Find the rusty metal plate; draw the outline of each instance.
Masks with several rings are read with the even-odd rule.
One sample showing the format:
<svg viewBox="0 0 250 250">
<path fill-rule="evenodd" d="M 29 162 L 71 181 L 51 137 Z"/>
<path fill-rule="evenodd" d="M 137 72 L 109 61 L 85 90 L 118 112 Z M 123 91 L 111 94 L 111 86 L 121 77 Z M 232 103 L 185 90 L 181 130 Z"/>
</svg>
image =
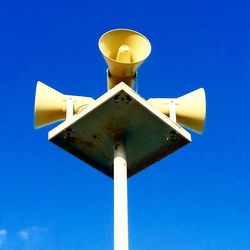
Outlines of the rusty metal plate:
<svg viewBox="0 0 250 250">
<path fill-rule="evenodd" d="M 126 145 L 128 169 L 128 177 L 133 175 L 180 148 L 191 141 L 191 137 L 189 133 L 160 112 L 152 107 L 134 91 L 124 83 L 121 83 L 109 91 L 80 113 L 67 120 L 49 132 L 49 140 L 87 163 L 103 173 L 113 178 L 113 149 L 117 136 L 122 135 L 126 141 Z"/>
</svg>

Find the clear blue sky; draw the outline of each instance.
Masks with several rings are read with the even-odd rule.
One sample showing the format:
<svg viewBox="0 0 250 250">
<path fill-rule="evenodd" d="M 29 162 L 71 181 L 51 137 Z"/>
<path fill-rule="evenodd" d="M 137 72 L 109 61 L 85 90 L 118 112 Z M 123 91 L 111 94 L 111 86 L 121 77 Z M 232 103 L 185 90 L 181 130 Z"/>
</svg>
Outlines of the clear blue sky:
<svg viewBox="0 0 250 250">
<path fill-rule="evenodd" d="M 2 1 L 0 12 L 0 96 L 1 103 L 0 178 L 0 250 L 113 250 L 113 181 L 109 178 L 47 141 L 47 133 L 54 125 L 36 131 L 33 126 L 34 99 L 36 83 L 39 80 L 66 94 L 91 96 L 96 98 L 106 92 L 106 65 L 98 49 L 98 39 L 106 31 L 116 28 L 127 28 L 136 30 L 147 36 L 152 45 L 152 54 L 139 70 L 139 94 L 145 98 L 156 97 L 176 97 L 201 87 L 205 88 L 207 96 L 207 119 L 205 132 L 202 136 L 192 133 L 192 143 L 130 179 L 129 184 L 129 224 L 130 250 L 250 250 L 250 191 L 249 128 L 250 60 L 250 34 L 249 1 L 184 1 L 141 1 L 137 0 L 117 1 Z"/>
</svg>

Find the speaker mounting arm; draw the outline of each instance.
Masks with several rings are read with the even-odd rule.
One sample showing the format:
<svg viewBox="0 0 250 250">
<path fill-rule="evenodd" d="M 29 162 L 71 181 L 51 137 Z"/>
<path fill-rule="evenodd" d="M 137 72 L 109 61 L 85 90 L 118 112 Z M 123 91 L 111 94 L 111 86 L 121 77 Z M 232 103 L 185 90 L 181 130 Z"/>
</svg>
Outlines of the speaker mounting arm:
<svg viewBox="0 0 250 250">
<path fill-rule="evenodd" d="M 176 123 L 176 107 L 174 101 L 170 101 L 169 105 L 168 103 L 169 107 L 169 117 L 172 121 Z"/>
<path fill-rule="evenodd" d="M 66 120 L 68 120 L 72 118 L 74 114 L 74 103 L 73 99 L 69 96 L 67 96 L 66 105 Z"/>
</svg>

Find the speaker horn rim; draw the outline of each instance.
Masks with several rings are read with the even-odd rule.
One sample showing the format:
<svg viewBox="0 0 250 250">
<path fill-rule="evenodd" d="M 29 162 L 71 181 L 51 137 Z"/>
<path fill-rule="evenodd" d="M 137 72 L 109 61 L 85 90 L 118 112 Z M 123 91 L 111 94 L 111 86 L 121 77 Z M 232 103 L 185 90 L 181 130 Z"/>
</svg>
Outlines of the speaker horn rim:
<svg viewBox="0 0 250 250">
<path fill-rule="evenodd" d="M 118 29 L 113 29 L 106 32 L 99 38 L 98 45 L 99 49 L 104 57 L 113 62 L 118 63 L 116 64 L 128 65 L 132 65 L 136 63 L 139 64 L 145 61 L 149 56 L 151 52 L 152 48 L 151 44 L 148 38 L 141 33 L 131 29 L 121 28 L 116 28 Z M 120 62 L 108 56 L 106 56 L 102 48 L 101 47 L 101 41 L 104 37 L 105 36 L 110 33 L 117 31 L 128 31 L 136 34 L 144 38 L 148 45 L 148 52 L 144 59 L 140 60 L 136 62 L 124 62 L 126 63 Z"/>
</svg>

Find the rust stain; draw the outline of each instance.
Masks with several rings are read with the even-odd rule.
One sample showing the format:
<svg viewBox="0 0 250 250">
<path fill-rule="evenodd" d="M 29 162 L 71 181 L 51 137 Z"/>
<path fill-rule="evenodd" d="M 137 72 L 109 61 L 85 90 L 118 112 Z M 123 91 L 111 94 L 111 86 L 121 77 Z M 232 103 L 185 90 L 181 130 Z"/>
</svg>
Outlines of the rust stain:
<svg viewBox="0 0 250 250">
<path fill-rule="evenodd" d="M 95 147 L 95 143 L 89 141 L 85 141 L 81 140 L 80 141 L 81 144 L 90 148 L 91 148 Z"/>
<path fill-rule="evenodd" d="M 123 133 L 125 129 L 130 121 L 131 120 L 127 117 L 122 116 L 118 117 L 114 118 L 116 119 L 110 119 L 104 122 L 102 127 L 101 128 L 104 134 L 105 135 L 113 138 L 119 134 Z"/>
<path fill-rule="evenodd" d="M 68 143 L 71 144 L 76 144 L 80 145 L 84 147 L 90 148 L 94 148 L 96 145 L 97 144 L 91 141 L 83 140 L 79 138 L 75 137 L 68 137 L 67 140 Z"/>
</svg>

